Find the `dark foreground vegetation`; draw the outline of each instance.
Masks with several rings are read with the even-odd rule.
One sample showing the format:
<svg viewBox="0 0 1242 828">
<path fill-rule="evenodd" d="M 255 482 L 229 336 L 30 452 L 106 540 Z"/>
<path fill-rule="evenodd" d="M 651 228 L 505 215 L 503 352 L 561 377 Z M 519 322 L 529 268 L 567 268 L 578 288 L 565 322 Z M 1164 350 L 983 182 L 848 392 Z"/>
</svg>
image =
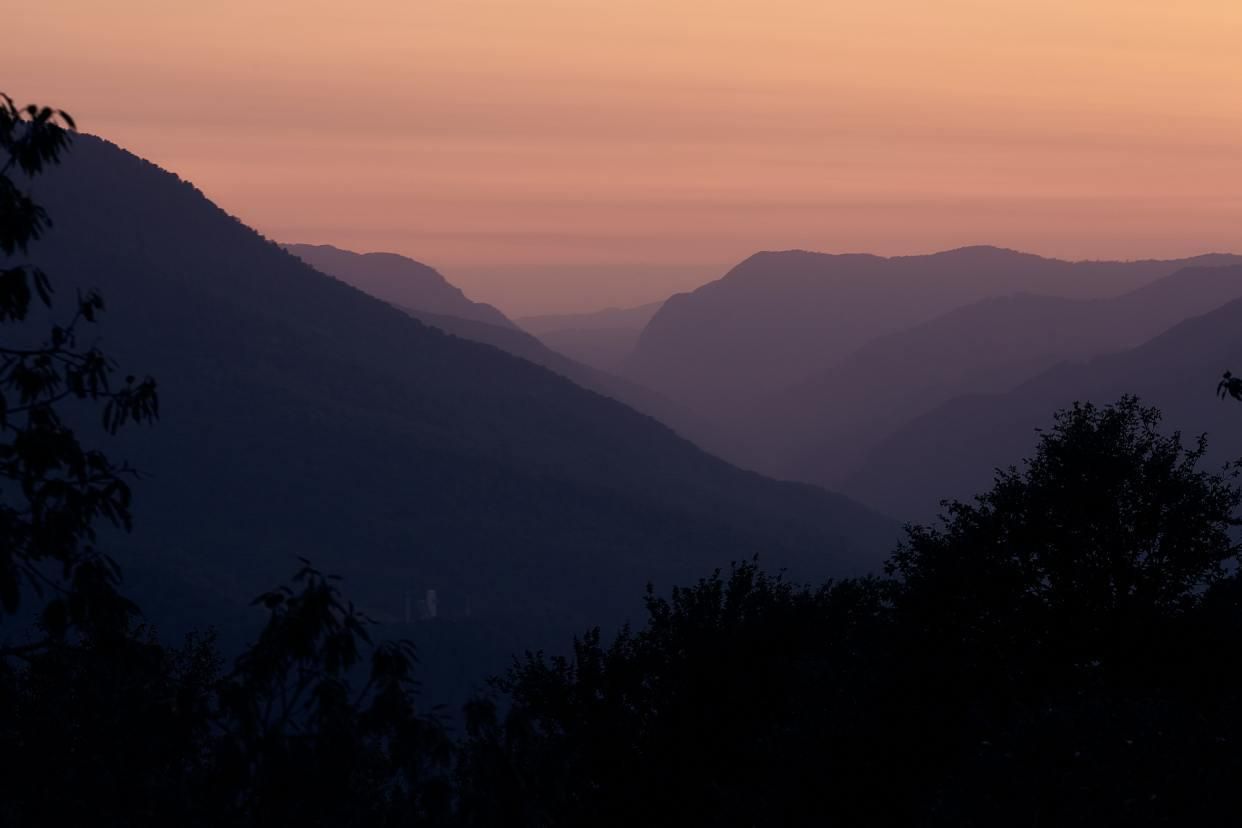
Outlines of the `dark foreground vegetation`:
<svg viewBox="0 0 1242 828">
<path fill-rule="evenodd" d="M 268 619 L 257 640 L 227 664 L 207 631 L 175 646 L 160 640 L 125 596 L 120 570 L 95 545 L 100 524 L 129 524 L 129 470 L 81 444 L 70 424 L 90 409 L 112 431 L 158 415 L 155 382 L 127 378 L 80 333 L 104 307 L 99 296 L 79 296 L 70 319 L 30 332 L 52 306 L 52 278 L 18 261 L 49 221 L 13 178 L 36 175 L 66 148 L 72 121 L 49 109 L 20 110 L 3 99 L 0 147 L 10 158 L 0 179 L 0 246 L 9 258 L 0 276 L 0 322 L 11 332 L 0 353 L 0 825 L 458 825 L 469 826 L 930 824 L 934 825 L 1233 824 L 1242 762 L 1242 594 L 1234 530 L 1242 493 L 1229 474 L 1202 469 L 1204 442 L 1161 432 L 1158 413 L 1130 397 L 1105 408 L 1085 404 L 1060 413 L 1024 466 L 998 472 L 993 488 L 971 503 L 950 503 L 936 527 L 912 527 L 881 575 L 811 586 L 793 584 L 749 561 L 666 596 L 651 590 L 643 627 L 585 634 L 566 657 L 525 656 L 451 727 L 418 704 L 416 657 L 409 644 L 372 642 L 369 621 L 342 597 L 337 582 L 309 567 L 255 602 Z"/>
</svg>

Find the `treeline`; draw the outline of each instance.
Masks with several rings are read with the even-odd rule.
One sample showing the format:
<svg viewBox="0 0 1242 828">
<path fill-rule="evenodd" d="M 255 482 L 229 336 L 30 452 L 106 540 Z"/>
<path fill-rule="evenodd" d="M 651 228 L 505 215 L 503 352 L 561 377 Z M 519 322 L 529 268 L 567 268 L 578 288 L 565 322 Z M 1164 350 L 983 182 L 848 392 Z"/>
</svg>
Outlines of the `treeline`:
<svg viewBox="0 0 1242 828">
<path fill-rule="evenodd" d="M 1240 490 L 1230 480 L 1200 469 L 1203 441 L 1186 449 L 1177 435 L 1161 436 L 1158 413 L 1129 398 L 1112 407 L 1077 406 L 1058 415 L 1025 468 L 999 472 L 994 488 L 971 504 L 951 503 L 940 528 L 914 527 L 888 563 L 886 576 L 800 588 L 747 563 L 664 598 L 648 595 L 648 623 L 605 644 L 597 630 L 576 643 L 570 659 L 530 657 L 498 683 L 508 712 L 475 705 L 460 761 L 461 811 L 465 824 L 578 825 L 764 825 L 819 824 L 1046 825 L 1233 824 L 1237 809 L 1230 793 L 1242 775 L 1242 590 L 1233 531 Z"/>
<path fill-rule="evenodd" d="M 1026 464 L 998 472 L 993 488 L 972 503 L 950 503 L 935 527 L 912 527 L 881 575 L 812 586 L 792 584 L 752 560 L 665 596 L 650 589 L 642 627 L 585 633 L 566 658 L 529 654 L 466 707 L 459 733 L 419 705 L 416 655 L 409 643 L 373 643 L 370 622 L 342 596 L 337 582 L 306 565 L 289 584 L 256 599 L 269 619 L 256 640 L 229 664 L 206 633 L 174 647 L 157 639 L 125 595 L 119 569 L 95 545 L 99 524 L 129 525 L 129 470 L 84 445 L 59 414 L 68 407 L 97 410 L 109 431 L 158 415 L 156 383 L 120 376 L 106 356 L 76 342 L 104 303 L 96 296 L 80 297 L 73 317 L 30 342 L 31 308 L 52 303 L 50 278 L 10 258 L 0 273 L 0 322 L 15 332 L 0 358 L 0 825 L 471 826 L 920 824 L 924 825 L 1233 824 L 1236 781 L 1242 777 L 1242 590 L 1235 533 L 1242 493 L 1231 474 L 1203 469 L 1204 442 L 1161 432 L 1158 413 L 1130 397 L 1105 408 L 1082 404 L 1058 414 Z M 6 97 L 0 106 L 0 148 L 10 156 L 0 175 L 0 248 L 11 257 L 39 236 L 49 221 L 14 176 L 34 177 L 67 147 L 73 123 L 52 109 L 18 108 Z"/>
<path fill-rule="evenodd" d="M 1126 399 L 1111 408 L 1080 406 L 1061 414 L 1025 468 L 1001 473 L 994 488 L 973 504 L 951 504 L 941 528 L 913 527 L 881 577 L 798 587 L 748 561 L 663 597 L 649 591 L 646 624 L 608 636 L 590 630 L 565 658 L 530 654 L 494 683 L 494 693 L 466 705 L 463 732 L 454 733 L 418 706 L 415 656 L 408 644 L 371 644 L 367 622 L 341 598 L 334 582 L 307 567 L 291 586 L 261 596 L 270 618 L 258 640 L 228 668 L 205 636 L 171 648 L 152 638 L 133 615 L 120 627 L 68 626 L 27 651 L 8 650 L 0 668 L 0 820 L 3 824 L 410 825 L 475 826 L 905 824 L 957 825 L 1230 824 L 1236 807 L 1232 793 L 1242 773 L 1242 589 L 1232 531 L 1240 495 L 1233 481 L 1197 468 L 1202 448 L 1159 433 L 1157 413 Z"/>
</svg>

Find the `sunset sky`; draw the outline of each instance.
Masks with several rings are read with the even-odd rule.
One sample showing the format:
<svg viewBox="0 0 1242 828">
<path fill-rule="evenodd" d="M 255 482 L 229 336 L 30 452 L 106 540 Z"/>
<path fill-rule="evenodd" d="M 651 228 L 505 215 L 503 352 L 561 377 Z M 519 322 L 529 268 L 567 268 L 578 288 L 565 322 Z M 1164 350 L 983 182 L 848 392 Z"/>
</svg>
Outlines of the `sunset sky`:
<svg viewBox="0 0 1242 828">
<path fill-rule="evenodd" d="M 755 250 L 792 248 L 901 254 L 983 242 L 1071 258 L 1131 258 L 1242 250 L 1242 7 L 1238 0 L 738 0 L 184 0 L 41 0 L 7 12 L 0 88 L 20 99 L 64 107 L 81 125 L 188 178 L 225 208 L 273 239 L 402 252 L 436 266 L 472 296 L 515 314 L 644 302 L 708 281 Z"/>
</svg>

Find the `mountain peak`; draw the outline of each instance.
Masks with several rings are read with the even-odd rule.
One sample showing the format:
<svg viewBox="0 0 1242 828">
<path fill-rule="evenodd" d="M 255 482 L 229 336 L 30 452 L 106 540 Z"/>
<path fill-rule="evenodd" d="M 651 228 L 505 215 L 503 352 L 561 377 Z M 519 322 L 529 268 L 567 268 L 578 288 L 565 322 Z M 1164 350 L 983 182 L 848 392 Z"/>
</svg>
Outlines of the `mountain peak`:
<svg viewBox="0 0 1242 828">
<path fill-rule="evenodd" d="M 162 418 L 156 429 L 117 437 L 119 454 L 144 473 L 133 486 L 137 505 L 133 536 L 109 539 L 129 572 L 159 573 L 160 589 L 134 596 L 163 623 L 196 625 L 200 608 L 215 601 L 212 615 L 226 626 L 239 617 L 252 596 L 301 556 L 348 578 L 361 607 L 379 620 L 399 620 L 408 594 L 436 589 L 445 608 L 445 633 L 478 643 L 445 645 L 440 663 L 474 657 L 469 671 L 450 666 L 443 675 L 483 674 L 503 665 L 513 649 L 567 636 L 589 622 L 623 620 L 646 582 L 679 583 L 762 550 L 768 563 L 814 578 L 871 570 L 897 534 L 894 524 L 851 502 L 808 485 L 781 483 L 742 471 L 704 452 L 655 420 L 530 362 L 420 323 L 394 306 L 311 267 L 234 219 L 176 177 L 112 146 L 82 138 L 61 165 L 38 179 L 37 195 L 56 225 L 30 252 L 64 292 L 96 286 L 109 303 L 99 327 L 110 356 L 159 380 Z M 168 597 L 178 584 L 196 596 L 194 606 Z M 420 265 L 402 257 L 401 275 L 421 273 Z M 345 251 L 346 261 L 392 263 Z"/>
<path fill-rule="evenodd" d="M 411 258 L 391 252 L 372 252 L 360 253 L 326 244 L 290 244 L 281 245 L 288 251 L 317 269 L 387 302 L 405 309 L 481 322 L 508 328 L 516 327 L 502 312 L 490 305 L 473 301 L 434 268 Z"/>
<path fill-rule="evenodd" d="M 719 280 L 670 299 L 647 325 L 625 367 L 631 378 L 704 411 L 732 410 L 749 398 L 796 384 L 872 339 L 916 325 L 975 301 L 1023 292 L 1077 299 L 1100 299 L 1118 296 L 1183 268 L 1186 260 L 1135 262 L 1068 262 L 994 246 L 976 245 L 923 255 L 884 258 L 868 254 L 828 254 L 799 250 L 759 252 L 746 259 Z"/>
</svg>

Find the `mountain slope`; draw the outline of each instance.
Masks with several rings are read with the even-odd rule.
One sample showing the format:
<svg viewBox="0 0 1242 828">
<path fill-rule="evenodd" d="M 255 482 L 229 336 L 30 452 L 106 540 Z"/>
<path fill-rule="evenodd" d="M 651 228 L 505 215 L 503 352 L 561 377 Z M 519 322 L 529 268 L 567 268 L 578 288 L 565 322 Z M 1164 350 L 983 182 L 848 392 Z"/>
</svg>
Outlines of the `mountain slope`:
<svg viewBox="0 0 1242 828">
<path fill-rule="evenodd" d="M 868 343 L 815 378 L 763 401 L 752 414 L 746 430 L 757 439 L 751 450 L 759 469 L 824 485 L 839 486 L 877 441 L 916 417 L 959 395 L 1004 392 L 1062 361 L 1087 358 L 1134 347 L 1186 318 L 1208 312 L 1242 295 L 1242 280 L 1232 268 L 1189 268 L 1113 299 L 1080 300 L 1025 294 L 985 300 L 961 307 L 930 321 Z"/>
<path fill-rule="evenodd" d="M 284 248 L 320 271 L 385 301 L 425 323 L 455 336 L 493 346 L 556 372 L 584 387 L 617 400 L 672 427 L 682 433 L 694 432 L 701 436 L 709 432 L 686 411 L 666 398 L 635 383 L 566 357 L 515 325 L 490 306 L 470 302 L 439 273 L 416 261 L 396 254 L 380 253 L 359 254 L 327 246 L 291 245 L 285 244 Z M 413 301 L 427 301 L 431 308 L 447 305 L 470 315 L 437 312 L 424 305 L 407 305 L 389 298 L 403 292 L 388 289 L 387 296 L 373 290 L 412 274 L 435 287 L 434 291 L 416 287 L 403 291 Z M 454 292 L 458 300 L 442 301 Z M 374 277 L 380 272 L 387 282 Z"/>
<path fill-rule="evenodd" d="M 1052 412 L 1076 401 L 1112 402 L 1124 394 L 1134 394 L 1165 412 L 1167 426 L 1192 436 L 1206 431 L 1211 439 L 1212 459 L 1222 462 L 1242 455 L 1242 408 L 1222 402 L 1212 394 L 1221 371 L 1242 365 L 1242 300 L 1235 300 L 1209 313 L 1186 320 L 1138 347 L 1116 354 L 1055 367 L 1003 394 L 960 396 L 919 417 L 879 444 L 846 482 L 846 491 L 902 519 L 926 519 L 935 514 L 940 497 L 967 497 L 985 488 L 995 467 L 1012 463 L 1029 453 L 1037 437 L 1035 429 L 1050 424 Z M 1222 268 L 1219 278 L 1242 279 L 1242 267 Z"/>
<path fill-rule="evenodd" d="M 589 622 L 607 622 L 633 610 L 646 580 L 685 582 L 743 555 L 762 553 L 770 566 L 790 566 L 800 578 L 859 571 L 875 566 L 893 536 L 894 525 L 846 499 L 810 486 L 775 483 L 709 456 L 650 418 L 495 348 L 451 336 L 316 270 L 222 212 L 186 182 L 106 142 L 82 136 L 63 166 L 38 182 L 35 191 L 57 224 L 31 256 L 49 272 L 63 297 L 78 287 L 98 286 L 108 301 L 101 342 L 126 369 L 159 377 L 163 420 L 157 427 L 107 444 L 144 471 L 135 485 L 137 530 L 125 543 L 131 565 L 183 580 L 187 594 L 217 596 L 238 605 L 287 572 L 298 554 L 350 578 L 350 592 L 379 618 L 402 619 L 410 596 L 437 589 L 443 620 L 457 619 L 477 646 L 536 646 Z"/>
<path fill-rule="evenodd" d="M 550 347 L 579 361 L 606 370 L 617 370 L 634 349 L 643 329 L 663 304 L 663 301 L 630 308 L 610 308 L 589 313 L 548 315 L 524 317 L 517 320 L 518 325 L 535 335 Z"/>
<path fill-rule="evenodd" d="M 652 318 L 662 305 L 664 301 L 656 301 L 639 306 L 623 308 L 611 307 L 595 311 L 580 313 L 535 315 L 518 318 L 517 323 L 523 328 L 537 335 L 552 331 L 569 329 L 590 330 L 623 328 L 628 329 L 641 328 Z"/>
<path fill-rule="evenodd" d="M 469 300 L 460 289 L 450 283 L 436 270 L 420 262 L 398 254 L 382 252 L 358 253 L 327 245 L 283 244 L 285 249 L 322 272 L 332 275 L 371 295 L 398 306 L 428 313 L 476 321 L 502 327 L 516 327 L 505 315 L 493 306 Z"/>
<path fill-rule="evenodd" d="M 755 254 L 717 281 L 669 299 L 644 330 L 625 372 L 638 382 L 707 411 L 728 410 L 742 399 L 788 387 L 822 370 L 869 340 L 919 323 L 972 301 L 1024 291 L 1074 298 L 1100 298 L 1120 294 L 1194 264 L 1214 265 L 1239 262 L 1237 257 L 1211 256 L 1164 262 L 1063 262 L 995 248 L 975 247 L 930 255 L 887 258 L 864 255 L 830 255 L 798 251 Z"/>
</svg>

